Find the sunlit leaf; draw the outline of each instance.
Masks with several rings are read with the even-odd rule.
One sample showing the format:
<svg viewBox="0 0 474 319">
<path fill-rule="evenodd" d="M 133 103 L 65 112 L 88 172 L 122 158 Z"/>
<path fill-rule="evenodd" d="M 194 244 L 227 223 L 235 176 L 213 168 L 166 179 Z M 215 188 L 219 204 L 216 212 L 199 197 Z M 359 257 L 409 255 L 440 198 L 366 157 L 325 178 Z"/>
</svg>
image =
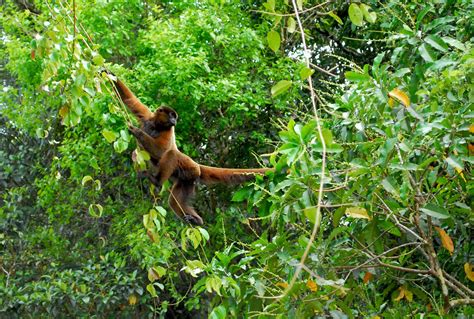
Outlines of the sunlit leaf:
<svg viewBox="0 0 474 319">
<path fill-rule="evenodd" d="M 279 50 L 281 41 L 280 34 L 277 32 L 273 30 L 272 29 L 269 33 L 268 31 L 267 38 L 268 44 L 271 50 L 272 50 L 276 53 Z"/>
<path fill-rule="evenodd" d="M 350 71 L 344 73 L 346 79 L 353 82 L 365 82 L 370 80 L 371 78 L 370 76 L 364 73 Z"/>
<path fill-rule="evenodd" d="M 267 2 L 263 4 L 264 8 L 268 11 L 271 12 L 275 12 L 275 0 L 268 0 Z"/>
<path fill-rule="evenodd" d="M 330 16 L 335 20 L 338 24 L 343 25 L 343 22 L 341 18 L 332 11 L 331 11 L 327 14 Z"/>
<path fill-rule="evenodd" d="M 103 207 L 99 204 L 90 204 L 89 207 L 89 214 L 93 217 L 94 217 L 98 218 L 102 216 L 103 211 Z"/>
<path fill-rule="evenodd" d="M 366 21 L 370 23 L 375 23 L 377 16 L 375 12 L 370 12 L 371 8 L 371 7 L 365 4 L 360 4 L 359 6 L 361 10 Z"/>
<path fill-rule="evenodd" d="M 102 134 L 109 143 L 110 143 L 114 142 L 117 138 L 118 137 L 117 133 L 114 132 L 106 129 L 105 128 L 102 132 Z"/>
<path fill-rule="evenodd" d="M 299 11 L 303 10 L 303 1 L 305 0 L 296 0 L 297 6 Z"/>
<path fill-rule="evenodd" d="M 354 3 L 351 3 L 351 4 L 348 11 L 349 17 L 352 23 L 356 25 L 357 26 L 362 26 L 363 24 L 363 13 L 358 4 Z"/>
<path fill-rule="evenodd" d="M 303 67 L 300 71 L 300 77 L 303 81 L 304 80 L 306 79 L 314 73 L 314 70 L 309 68 L 305 66 L 306 67 Z"/>
<path fill-rule="evenodd" d="M 285 92 L 291 87 L 292 83 L 291 81 L 285 80 L 281 80 L 271 88 L 271 93 L 273 97 L 275 97 Z"/>
<path fill-rule="evenodd" d="M 157 297 L 157 294 L 155 288 L 152 283 L 150 285 L 149 283 L 146 287 L 146 290 L 150 293 L 152 297 Z"/>
<path fill-rule="evenodd" d="M 294 18 L 293 17 L 289 17 L 287 21 L 287 31 L 290 33 L 294 33 L 296 29 L 296 22 Z"/>
<path fill-rule="evenodd" d="M 84 176 L 81 183 L 83 187 L 88 181 L 92 181 L 93 179 L 91 176 L 87 175 L 85 176 Z"/>
<path fill-rule="evenodd" d="M 403 104 L 406 107 L 410 106 L 410 100 L 407 94 L 401 90 L 397 88 L 394 88 L 393 90 L 388 93 L 389 97 L 393 98 L 397 100 Z"/>
<path fill-rule="evenodd" d="M 447 249 L 450 253 L 452 255 L 454 251 L 454 245 L 452 240 L 448 234 L 442 229 L 440 227 L 436 227 L 435 225 L 435 228 L 439 234 L 441 238 L 441 240 L 443 247 Z"/>
<path fill-rule="evenodd" d="M 305 208 L 303 212 L 304 212 L 304 214 L 312 224 L 314 224 L 316 219 L 317 209 L 316 207 L 308 207 L 310 208 Z"/>
<path fill-rule="evenodd" d="M 367 210 L 365 208 L 359 207 L 350 207 L 345 210 L 345 214 L 351 217 L 359 219 L 366 219 L 370 220 L 372 219 L 368 214 Z"/>
</svg>

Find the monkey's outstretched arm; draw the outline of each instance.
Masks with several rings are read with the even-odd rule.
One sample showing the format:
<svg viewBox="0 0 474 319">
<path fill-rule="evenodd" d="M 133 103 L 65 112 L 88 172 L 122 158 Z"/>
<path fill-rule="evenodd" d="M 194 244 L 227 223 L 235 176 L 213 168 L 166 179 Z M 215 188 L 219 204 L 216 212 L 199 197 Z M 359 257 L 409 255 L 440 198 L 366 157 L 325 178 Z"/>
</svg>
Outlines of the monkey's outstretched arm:
<svg viewBox="0 0 474 319">
<path fill-rule="evenodd" d="M 114 83 L 115 89 L 118 94 L 123 102 L 129 109 L 140 121 L 144 121 L 150 119 L 153 115 L 149 108 L 142 103 L 140 101 L 121 80 L 120 80 L 111 72 L 107 70 L 102 71 L 106 73 L 110 80 Z"/>
</svg>

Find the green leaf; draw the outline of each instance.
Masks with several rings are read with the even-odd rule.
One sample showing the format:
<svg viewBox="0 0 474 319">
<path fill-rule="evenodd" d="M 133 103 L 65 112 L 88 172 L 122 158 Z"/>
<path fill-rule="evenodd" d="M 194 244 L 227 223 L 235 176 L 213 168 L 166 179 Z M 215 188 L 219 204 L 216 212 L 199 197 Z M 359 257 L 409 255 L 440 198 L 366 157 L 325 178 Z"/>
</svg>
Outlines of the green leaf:
<svg viewBox="0 0 474 319">
<path fill-rule="evenodd" d="M 294 33 L 296 29 L 296 22 L 293 17 L 289 17 L 287 21 L 287 31 L 290 33 Z"/>
<path fill-rule="evenodd" d="M 343 22 L 341 18 L 332 11 L 331 11 L 327 14 L 330 16 L 336 21 L 337 21 L 338 24 L 343 25 Z"/>
<path fill-rule="evenodd" d="M 449 212 L 444 208 L 443 208 L 431 203 L 428 203 L 422 208 L 420 210 L 427 215 L 440 219 L 443 219 L 450 218 Z"/>
<path fill-rule="evenodd" d="M 226 318 L 227 310 L 225 306 L 223 305 L 219 305 L 219 306 L 213 309 L 209 315 L 208 319 L 224 319 Z"/>
<path fill-rule="evenodd" d="M 271 93 L 273 97 L 275 97 L 285 92 L 291 87 L 292 83 L 292 81 L 285 80 L 281 80 L 275 85 L 271 88 Z"/>
<path fill-rule="evenodd" d="M 422 58 L 427 62 L 434 62 L 434 61 L 436 58 L 435 54 L 432 51 L 431 53 L 431 49 L 425 44 L 427 43 L 422 43 L 418 49 L 418 50 Z"/>
<path fill-rule="evenodd" d="M 102 135 L 104 136 L 108 143 L 111 143 L 115 141 L 118 136 L 118 134 L 112 131 L 105 129 L 102 131 Z"/>
<path fill-rule="evenodd" d="M 99 204 L 90 204 L 89 207 L 89 214 L 93 217 L 94 217 L 98 218 L 102 216 L 103 211 L 103 207 Z"/>
<path fill-rule="evenodd" d="M 152 283 L 150 285 L 149 283 L 146 287 L 146 290 L 150 293 L 152 297 L 157 297 L 157 294 L 155 289 Z"/>
<path fill-rule="evenodd" d="M 208 241 L 210 237 L 209 234 L 206 229 L 202 228 L 203 227 L 198 227 L 199 232 L 202 234 L 202 238 L 203 236 L 205 240 Z"/>
<path fill-rule="evenodd" d="M 349 72 L 345 72 L 345 78 L 353 82 L 365 82 L 370 80 L 371 78 L 370 76 L 364 73 L 355 72 L 351 71 L 347 71 Z"/>
<path fill-rule="evenodd" d="M 356 3 L 352 3 L 349 7 L 348 14 L 349 12 L 349 17 L 352 23 L 356 25 L 357 26 L 362 26 L 363 24 L 363 13 L 360 7 Z"/>
<path fill-rule="evenodd" d="M 93 179 L 91 176 L 87 175 L 85 176 L 84 176 L 81 183 L 83 187 L 88 181 L 92 181 Z"/>
<path fill-rule="evenodd" d="M 114 142 L 114 149 L 119 153 L 123 152 L 124 151 L 128 148 L 128 143 L 126 141 L 122 139 L 119 139 Z"/>
<path fill-rule="evenodd" d="M 296 0 L 297 4 L 298 10 L 301 10 L 299 11 L 303 10 L 303 0 Z"/>
<path fill-rule="evenodd" d="M 371 11 L 371 7 L 365 4 L 360 4 L 360 8 L 366 21 L 370 23 L 375 23 L 377 16 L 375 12 L 369 12 L 370 9 Z"/>
<path fill-rule="evenodd" d="M 314 224 L 316 219 L 317 208 L 315 207 L 307 207 L 309 208 L 305 208 L 303 212 L 304 212 L 304 214 L 312 224 Z"/>
<path fill-rule="evenodd" d="M 463 166 L 462 162 L 461 162 L 452 156 L 451 156 L 447 158 L 446 157 L 446 162 L 458 172 L 463 171 Z"/>
<path fill-rule="evenodd" d="M 270 12 L 275 12 L 275 0 L 268 0 L 267 2 L 263 4 L 264 8 Z"/>
<path fill-rule="evenodd" d="M 246 199 L 247 199 L 250 194 L 250 190 L 247 188 L 243 188 L 234 193 L 234 194 L 231 200 L 231 201 L 236 202 L 240 202 Z"/>
<path fill-rule="evenodd" d="M 305 66 L 306 67 L 303 67 L 300 71 L 300 76 L 302 80 L 305 80 L 314 73 L 314 70 L 309 68 Z"/>
<path fill-rule="evenodd" d="M 105 60 L 100 54 L 96 54 L 93 58 L 92 60 L 95 65 L 98 66 L 102 66 L 104 64 Z"/>
<path fill-rule="evenodd" d="M 384 189 L 388 192 L 398 197 L 399 197 L 399 192 L 397 189 L 397 185 L 395 181 L 390 177 L 388 177 L 383 180 L 382 181 L 381 183 Z"/>
<path fill-rule="evenodd" d="M 444 41 L 443 39 L 435 35 L 429 35 L 423 40 L 427 43 L 432 47 L 444 53 L 448 51 L 448 46 Z"/>
<path fill-rule="evenodd" d="M 273 30 L 272 30 L 267 34 L 267 38 L 268 44 L 271 50 L 272 50 L 276 53 L 279 50 L 281 42 L 280 34 L 277 32 Z"/>
<path fill-rule="evenodd" d="M 328 146 L 328 147 L 333 144 L 333 138 L 332 131 L 330 129 L 324 128 L 323 127 L 322 132 L 323 138 L 326 146 Z"/>
<path fill-rule="evenodd" d="M 456 39 L 454 39 L 450 37 L 442 37 L 443 41 L 453 47 L 458 49 L 462 51 L 464 51 L 466 50 L 466 46 L 463 43 Z"/>
</svg>

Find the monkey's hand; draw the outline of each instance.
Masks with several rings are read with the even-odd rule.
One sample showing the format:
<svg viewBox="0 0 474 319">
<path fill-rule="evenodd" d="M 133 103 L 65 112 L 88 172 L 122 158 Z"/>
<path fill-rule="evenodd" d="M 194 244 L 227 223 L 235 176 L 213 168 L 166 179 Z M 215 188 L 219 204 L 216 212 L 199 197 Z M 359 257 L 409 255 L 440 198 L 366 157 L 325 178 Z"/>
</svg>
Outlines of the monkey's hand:
<svg viewBox="0 0 474 319">
<path fill-rule="evenodd" d="M 128 128 L 129 132 L 137 138 L 142 137 L 145 133 L 139 128 L 132 126 L 134 125 L 129 125 Z"/>
<path fill-rule="evenodd" d="M 117 82 L 117 76 L 111 71 L 105 68 L 101 68 L 98 72 L 101 77 L 107 78 L 114 82 Z"/>
<path fill-rule="evenodd" d="M 183 218 L 183 220 L 191 224 L 196 225 L 203 225 L 203 221 L 201 220 L 200 220 L 194 216 L 190 215 L 185 215 L 181 218 Z"/>
</svg>

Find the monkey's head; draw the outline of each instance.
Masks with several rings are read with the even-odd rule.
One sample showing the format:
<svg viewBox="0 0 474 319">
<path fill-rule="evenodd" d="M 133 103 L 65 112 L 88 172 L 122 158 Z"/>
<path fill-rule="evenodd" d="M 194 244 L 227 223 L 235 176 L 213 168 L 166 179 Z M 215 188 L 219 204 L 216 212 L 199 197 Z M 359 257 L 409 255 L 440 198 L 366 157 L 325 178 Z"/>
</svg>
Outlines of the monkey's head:
<svg viewBox="0 0 474 319">
<path fill-rule="evenodd" d="M 167 106 L 161 106 L 155 111 L 153 119 L 154 124 L 157 129 L 168 129 L 176 125 L 178 117 L 178 115 L 175 110 Z"/>
</svg>

